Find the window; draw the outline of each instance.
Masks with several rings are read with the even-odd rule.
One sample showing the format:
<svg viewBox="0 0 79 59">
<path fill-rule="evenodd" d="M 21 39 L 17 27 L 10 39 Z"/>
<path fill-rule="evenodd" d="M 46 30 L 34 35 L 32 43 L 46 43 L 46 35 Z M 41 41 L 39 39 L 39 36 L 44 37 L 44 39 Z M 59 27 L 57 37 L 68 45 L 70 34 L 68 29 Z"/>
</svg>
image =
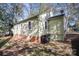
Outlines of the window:
<svg viewBox="0 0 79 59">
<path fill-rule="evenodd" d="M 28 28 L 31 29 L 31 22 L 28 23 Z"/>
<path fill-rule="evenodd" d="M 48 27 L 48 24 L 46 20 L 45 22 L 45 29 L 49 28 Z"/>
</svg>

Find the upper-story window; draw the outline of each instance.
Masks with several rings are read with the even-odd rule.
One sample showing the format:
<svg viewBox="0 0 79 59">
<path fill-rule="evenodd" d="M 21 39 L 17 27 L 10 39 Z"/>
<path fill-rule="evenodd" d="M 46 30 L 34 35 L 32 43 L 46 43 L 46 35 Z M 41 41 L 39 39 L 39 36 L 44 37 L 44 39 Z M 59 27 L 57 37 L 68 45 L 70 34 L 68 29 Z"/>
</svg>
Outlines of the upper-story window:
<svg viewBox="0 0 79 59">
<path fill-rule="evenodd" d="M 29 20 L 28 27 L 30 30 L 31 28 L 31 22 Z"/>
</svg>

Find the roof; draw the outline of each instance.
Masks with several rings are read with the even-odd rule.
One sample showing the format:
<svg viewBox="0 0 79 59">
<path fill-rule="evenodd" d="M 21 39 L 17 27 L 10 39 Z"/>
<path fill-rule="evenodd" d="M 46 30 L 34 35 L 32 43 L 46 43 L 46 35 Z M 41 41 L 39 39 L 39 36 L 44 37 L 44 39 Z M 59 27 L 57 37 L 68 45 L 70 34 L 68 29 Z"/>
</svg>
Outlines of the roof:
<svg viewBox="0 0 79 59">
<path fill-rule="evenodd" d="M 25 22 L 29 20 L 31 20 L 35 18 L 39 18 L 38 17 L 40 14 L 33 16 L 26 19 L 15 24 L 13 25 L 15 25 Z M 59 17 L 60 16 L 64 16 L 64 14 L 58 14 L 60 15 L 56 15 L 48 18 L 48 20 L 52 18 Z"/>
<path fill-rule="evenodd" d="M 52 17 L 48 18 L 48 20 L 52 20 L 50 19 L 61 16 L 64 16 L 64 14 L 58 14 L 60 15 L 56 15 Z"/>
<path fill-rule="evenodd" d="M 25 22 L 34 18 L 38 18 L 39 15 L 35 15 L 35 16 L 30 17 L 17 23 L 15 24 L 13 25 L 15 25 Z"/>
</svg>

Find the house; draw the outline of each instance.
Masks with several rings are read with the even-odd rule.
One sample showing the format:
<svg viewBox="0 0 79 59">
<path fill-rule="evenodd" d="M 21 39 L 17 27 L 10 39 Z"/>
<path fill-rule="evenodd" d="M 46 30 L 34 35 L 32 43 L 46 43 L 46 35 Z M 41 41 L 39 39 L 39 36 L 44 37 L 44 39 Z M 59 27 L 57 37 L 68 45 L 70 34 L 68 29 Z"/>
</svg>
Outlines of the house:
<svg viewBox="0 0 79 59">
<path fill-rule="evenodd" d="M 17 25 L 16 23 L 12 29 L 14 36 L 18 35 L 19 36 L 27 37 L 26 40 L 28 41 L 41 43 L 45 43 L 49 41 L 56 40 L 64 40 L 64 16 L 63 18 L 64 14 L 60 13 L 55 15 L 54 16 L 52 12 L 48 12 L 50 13 L 45 13 L 39 14 L 24 20 L 17 23 Z"/>
</svg>

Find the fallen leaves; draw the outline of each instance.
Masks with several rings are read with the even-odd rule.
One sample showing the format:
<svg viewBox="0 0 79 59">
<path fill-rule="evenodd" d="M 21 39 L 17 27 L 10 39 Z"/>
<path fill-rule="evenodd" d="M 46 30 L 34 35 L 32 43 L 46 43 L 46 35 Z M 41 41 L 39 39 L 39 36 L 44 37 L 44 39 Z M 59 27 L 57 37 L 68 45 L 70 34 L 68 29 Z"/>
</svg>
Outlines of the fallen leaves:
<svg viewBox="0 0 79 59">
<path fill-rule="evenodd" d="M 60 42 L 55 42 L 57 41 L 54 42 L 53 40 L 53 42 L 45 44 L 32 45 L 28 45 L 26 42 L 25 45 L 21 45 L 17 44 L 12 47 L 8 49 L 3 50 L 4 52 L 3 51 L 4 55 L 10 55 L 8 54 L 13 55 L 19 55 L 23 56 L 21 55 L 25 56 L 29 56 L 27 55 L 34 56 L 67 56 L 65 55 L 69 56 L 67 55 L 72 55 L 72 52 L 71 45 L 66 43 Z"/>
<path fill-rule="evenodd" d="M 33 44 L 30 42 L 26 42 L 26 40 L 21 40 L 23 39 L 19 40 L 11 40 L 4 45 L 0 50 L 0 55 L 1 55 L 16 56 L 14 55 L 19 56 L 29 56 L 27 55 L 32 56 L 69 56 L 73 55 L 72 52 L 71 44 L 63 42 L 53 41 L 50 42 L 45 44 Z"/>
</svg>

